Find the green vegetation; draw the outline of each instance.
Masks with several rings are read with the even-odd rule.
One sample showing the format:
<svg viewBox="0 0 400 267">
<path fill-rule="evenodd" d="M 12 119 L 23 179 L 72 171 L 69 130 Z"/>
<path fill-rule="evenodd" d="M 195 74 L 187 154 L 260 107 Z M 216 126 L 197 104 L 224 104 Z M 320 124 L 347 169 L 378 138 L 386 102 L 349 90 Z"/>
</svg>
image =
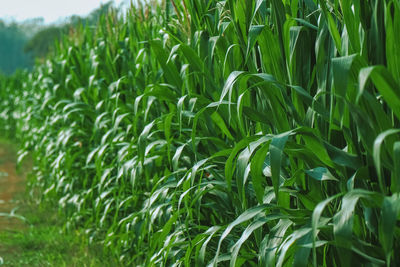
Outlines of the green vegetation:
<svg viewBox="0 0 400 267">
<path fill-rule="evenodd" d="M 33 58 L 28 54 L 23 52 L 24 47 L 28 40 L 28 38 L 20 26 L 15 23 L 7 24 L 0 19 L 0 73 L 4 73 L 9 74 L 13 73 L 17 68 L 27 68 L 32 67 L 33 63 Z"/>
<path fill-rule="evenodd" d="M 97 28 L 79 26 L 74 35 L 64 39 L 52 57 L 29 73 L 18 73 L 17 77 L 1 81 L 1 115 L 0 128 L 22 142 L 21 159 L 30 151 L 33 156 L 36 179 L 31 186 L 41 192 L 43 201 L 57 201 L 67 221 L 66 230 L 84 229 L 90 242 L 101 246 L 123 265 L 146 266 L 336 266 L 398 266 L 400 261 L 396 251 L 400 251 L 400 167 L 400 77 L 400 3 L 396 0 L 369 1 L 349 0 L 261 0 L 253 1 L 231 0 L 171 0 L 155 9 L 132 7 L 124 17 L 112 11 L 101 18 Z"/>
<path fill-rule="evenodd" d="M 98 8 L 91 12 L 88 16 L 83 18 L 78 16 L 71 16 L 68 21 L 60 25 L 51 25 L 44 27 L 35 33 L 29 40 L 24 47 L 24 51 L 29 54 L 33 54 L 37 58 L 44 59 L 50 52 L 54 52 L 53 50 L 54 42 L 60 42 L 64 35 L 74 34 L 74 30 L 79 24 L 90 26 L 92 27 L 96 25 L 98 20 L 102 15 L 106 15 L 108 11 L 113 4 L 113 2 L 109 2 L 105 4 L 103 4 Z"/>
<path fill-rule="evenodd" d="M 5 267 L 34 266 L 40 267 L 49 266 L 94 266 L 119 266 L 115 261 L 104 255 L 100 246 L 89 246 L 83 230 L 63 231 L 65 221 L 53 203 L 38 203 L 40 196 L 31 191 L 30 194 L 24 194 L 25 188 L 25 179 L 36 179 L 28 174 L 31 168 L 30 159 L 25 160 L 16 171 L 14 168 L 17 158 L 16 146 L 8 140 L 0 139 L 0 257 L 0 265 Z M 9 187 L 5 187 L 8 183 Z"/>
<path fill-rule="evenodd" d="M 79 24 L 94 27 L 101 16 L 106 15 L 113 2 L 109 1 L 98 8 L 94 10 L 86 17 L 72 16 L 68 18 L 61 24 L 43 25 L 43 18 L 37 18 L 18 23 L 16 22 L 7 23 L 0 19 L 0 73 L 9 75 L 20 69 L 27 69 L 29 70 L 33 68 L 35 58 L 41 61 L 51 52 L 55 42 L 60 42 L 63 35 L 67 35 L 73 33 L 74 28 Z"/>
<path fill-rule="evenodd" d="M 28 223 L 27 226 L 19 229 L 5 231 L 1 228 L 0 235 L 0 266 L 8 266 L 12 267 L 25 266 L 35 266 L 40 267 L 49 266 L 75 266 L 79 267 L 84 266 L 118 266 L 118 265 L 102 255 L 101 247 L 89 247 L 85 238 L 80 232 L 63 232 L 59 230 L 64 228 L 57 217 L 57 211 L 52 206 L 46 205 L 39 207 L 33 203 L 24 203 L 18 204 L 22 207 L 16 212 L 23 214 Z"/>
</svg>

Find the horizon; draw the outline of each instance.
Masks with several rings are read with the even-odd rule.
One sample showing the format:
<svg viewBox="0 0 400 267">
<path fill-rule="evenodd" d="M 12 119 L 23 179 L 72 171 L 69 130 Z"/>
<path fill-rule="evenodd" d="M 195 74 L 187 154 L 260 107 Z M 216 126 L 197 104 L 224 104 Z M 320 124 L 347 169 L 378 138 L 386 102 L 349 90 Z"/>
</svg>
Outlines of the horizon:
<svg viewBox="0 0 400 267">
<path fill-rule="evenodd" d="M 69 0 L 68 2 L 59 0 L 58 1 L 52 0 L 36 0 L 35 2 L 27 0 L 15 0 L 13 1 L 9 1 L 2 3 L 0 11 L 0 19 L 7 23 L 21 23 L 37 19 L 42 19 L 43 24 L 55 24 L 63 22 L 66 19 L 74 15 L 85 16 L 89 14 L 94 10 L 98 8 L 103 4 L 113 1 L 115 6 L 119 6 L 122 4 L 127 3 L 127 0 L 86 0 L 83 2 L 80 0 Z M 20 7 L 24 5 L 24 9 Z"/>
</svg>

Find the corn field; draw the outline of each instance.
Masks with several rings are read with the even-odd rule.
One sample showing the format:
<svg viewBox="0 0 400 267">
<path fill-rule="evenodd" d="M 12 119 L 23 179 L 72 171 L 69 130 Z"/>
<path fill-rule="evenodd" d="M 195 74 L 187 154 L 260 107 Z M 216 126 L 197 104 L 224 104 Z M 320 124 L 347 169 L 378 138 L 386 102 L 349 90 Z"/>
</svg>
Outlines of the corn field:
<svg viewBox="0 0 400 267">
<path fill-rule="evenodd" d="M 77 28 L 56 45 L 54 52 L 31 72 L 20 72 L 11 77 L 0 78 L 0 127 L 2 134 L 17 139 L 21 145 L 19 160 L 31 153 L 34 160 L 34 177 L 30 186 L 40 192 L 42 201 L 55 201 L 66 221 L 66 229 L 84 229 L 90 243 L 102 244 L 106 253 L 119 260 L 121 265 L 146 266 L 400 266 L 400 2 L 396 0 L 205 0 L 168 0 L 158 5 L 132 6 L 124 15 L 114 11 L 101 18 L 96 28 L 84 27 Z"/>
</svg>

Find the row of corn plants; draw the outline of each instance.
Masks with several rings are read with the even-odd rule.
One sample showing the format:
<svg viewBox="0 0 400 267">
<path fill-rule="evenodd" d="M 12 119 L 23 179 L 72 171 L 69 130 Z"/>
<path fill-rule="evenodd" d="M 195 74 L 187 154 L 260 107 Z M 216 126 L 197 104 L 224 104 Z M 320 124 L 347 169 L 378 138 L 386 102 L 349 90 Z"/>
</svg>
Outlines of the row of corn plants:
<svg viewBox="0 0 400 267">
<path fill-rule="evenodd" d="M 170 0 L 154 7 L 133 7 L 123 15 L 113 12 L 100 19 L 97 28 L 79 27 L 57 45 L 55 53 L 30 73 L 23 73 L 1 81 L 1 129 L 21 141 L 20 159 L 30 152 L 34 157 L 35 187 L 41 190 L 43 200 L 56 200 L 67 221 L 66 229 L 84 229 L 90 242 L 103 244 L 105 250 L 124 264 L 139 266 L 335 266 L 400 266 L 400 194 L 400 2 L 396 0 L 225 0 Z"/>
</svg>

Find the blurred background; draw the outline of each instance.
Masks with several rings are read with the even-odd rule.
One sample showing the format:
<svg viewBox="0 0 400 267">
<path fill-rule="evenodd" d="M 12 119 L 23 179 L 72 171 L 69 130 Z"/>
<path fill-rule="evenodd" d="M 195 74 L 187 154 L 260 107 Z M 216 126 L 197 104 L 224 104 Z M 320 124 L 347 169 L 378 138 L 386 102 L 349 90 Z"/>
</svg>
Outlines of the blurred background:
<svg viewBox="0 0 400 267">
<path fill-rule="evenodd" d="M 111 5 L 121 10 L 130 4 L 130 0 L 116 0 L 112 1 L 102 0 L 27 0 L 16 0 L 10 1 L 0 0 L 0 74 L 10 75 L 18 69 L 23 68 L 29 69 L 33 67 L 35 60 L 40 60 L 48 53 L 56 39 L 60 37 L 63 33 L 68 33 L 76 24 L 81 23 L 85 25 L 94 25 L 101 14 L 106 13 Z"/>
</svg>

